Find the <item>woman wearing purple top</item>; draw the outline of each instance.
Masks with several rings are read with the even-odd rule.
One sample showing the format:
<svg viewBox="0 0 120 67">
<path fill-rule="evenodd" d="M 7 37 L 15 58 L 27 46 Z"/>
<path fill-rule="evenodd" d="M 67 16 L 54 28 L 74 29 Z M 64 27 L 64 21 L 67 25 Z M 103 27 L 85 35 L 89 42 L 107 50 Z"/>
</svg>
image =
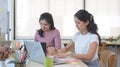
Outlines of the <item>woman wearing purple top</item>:
<svg viewBox="0 0 120 67">
<path fill-rule="evenodd" d="M 46 12 L 42 14 L 41 13 L 39 20 L 40 26 L 41 28 L 40 29 L 36 31 L 34 38 L 35 41 L 40 42 L 45 42 L 46 44 L 47 51 L 55 53 L 54 52 L 53 50 L 56 49 L 60 49 L 61 47 L 61 43 L 60 32 L 55 28 L 53 19 L 51 14 L 47 12 Z"/>
</svg>

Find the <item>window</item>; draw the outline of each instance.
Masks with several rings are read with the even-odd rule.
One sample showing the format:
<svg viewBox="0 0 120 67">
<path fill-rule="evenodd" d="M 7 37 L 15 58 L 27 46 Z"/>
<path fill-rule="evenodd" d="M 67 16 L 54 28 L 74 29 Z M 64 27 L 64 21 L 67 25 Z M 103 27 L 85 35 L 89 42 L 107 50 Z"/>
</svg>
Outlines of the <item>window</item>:
<svg viewBox="0 0 120 67">
<path fill-rule="evenodd" d="M 95 19 L 96 24 L 97 23 L 99 29 L 98 33 L 99 32 L 101 36 L 118 36 L 120 33 L 119 28 L 120 30 L 120 22 L 119 24 L 120 20 L 120 6 L 119 8 L 120 1 L 118 0 L 86 0 L 86 10 L 87 10 L 93 14 Z"/>
<path fill-rule="evenodd" d="M 39 23 L 39 17 L 41 13 L 49 11 L 47 12 L 50 12 L 53 16 L 53 18 L 55 23 L 55 27 L 60 31 L 61 35 L 62 38 L 67 37 L 69 37 L 73 35 L 74 31 L 76 28 L 74 24 L 74 22 L 73 17 L 75 12 L 83 7 L 83 3 L 82 0 L 16 0 L 16 23 L 15 27 L 16 27 L 15 33 L 16 33 L 15 35 L 16 39 L 33 39 L 34 35 L 37 29 L 38 30 L 40 28 Z"/>
<path fill-rule="evenodd" d="M 48 7 L 47 0 L 16 0 L 16 5 L 15 3 L 16 9 L 16 26 L 15 24 L 16 30 L 15 29 L 16 36 L 15 34 L 16 39 L 29 39 L 33 38 L 34 34 L 36 31 L 37 30 L 39 29 L 39 20 L 38 22 L 40 14 L 46 11 L 48 11 Z"/>
<path fill-rule="evenodd" d="M 61 35 L 62 38 L 71 37 L 77 31 L 74 22 L 74 15 L 79 9 L 83 9 L 84 5 L 83 7 L 84 3 L 83 2 L 84 0 L 16 0 L 16 5 L 15 3 L 16 8 L 16 12 L 15 17 L 16 17 L 15 26 L 16 27 L 15 31 L 15 35 L 16 39 L 33 39 L 35 32 L 40 28 L 39 23 L 39 17 L 41 13 L 46 12 L 50 12 L 53 16 L 53 18 L 55 23 L 55 27 L 60 31 Z M 87 10 L 94 15 L 95 22 L 97 23 L 99 29 L 98 33 L 99 32 L 101 36 L 115 36 L 119 35 L 120 31 L 119 32 L 120 26 L 120 22 L 119 24 L 120 18 L 120 1 L 118 0 L 85 0 L 85 5 L 86 9 Z"/>
</svg>

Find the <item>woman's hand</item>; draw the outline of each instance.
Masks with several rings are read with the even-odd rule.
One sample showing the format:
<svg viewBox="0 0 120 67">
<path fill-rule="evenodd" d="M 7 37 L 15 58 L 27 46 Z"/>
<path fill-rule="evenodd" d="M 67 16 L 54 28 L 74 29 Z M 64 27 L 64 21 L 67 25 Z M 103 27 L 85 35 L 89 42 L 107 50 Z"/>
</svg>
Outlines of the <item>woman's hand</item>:
<svg viewBox="0 0 120 67">
<path fill-rule="evenodd" d="M 47 49 L 48 55 L 54 55 L 55 53 L 55 48 L 53 47 L 48 47 Z"/>
<path fill-rule="evenodd" d="M 58 53 L 54 55 L 55 57 L 59 58 L 63 58 L 67 56 L 67 54 L 65 53 Z"/>
<path fill-rule="evenodd" d="M 48 47 L 47 49 L 48 55 L 54 55 L 55 57 L 62 58 L 67 56 L 67 54 L 66 53 L 61 50 L 63 49 L 56 49 L 53 47 Z"/>
<path fill-rule="evenodd" d="M 48 55 L 54 55 L 58 53 L 62 53 L 62 50 L 61 49 L 57 49 L 53 47 L 48 47 L 47 49 Z"/>
</svg>

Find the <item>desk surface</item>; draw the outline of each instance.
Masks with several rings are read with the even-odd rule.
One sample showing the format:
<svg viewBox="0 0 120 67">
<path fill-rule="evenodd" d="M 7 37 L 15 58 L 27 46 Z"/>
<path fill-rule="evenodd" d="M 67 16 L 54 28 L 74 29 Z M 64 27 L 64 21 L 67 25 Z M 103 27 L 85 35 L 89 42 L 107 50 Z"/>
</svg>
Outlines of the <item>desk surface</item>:
<svg viewBox="0 0 120 67">
<path fill-rule="evenodd" d="M 116 45 L 114 46 L 119 46 L 120 45 L 120 41 L 114 41 L 112 42 L 108 41 L 104 43 L 108 46 Z"/>
<path fill-rule="evenodd" d="M 120 46 L 120 44 L 116 43 L 111 43 L 113 44 L 105 44 L 108 46 Z"/>
<path fill-rule="evenodd" d="M 34 62 L 30 60 L 26 66 L 27 67 L 44 67 L 44 65 L 36 62 Z M 56 65 L 53 67 L 67 67 L 65 66 L 70 67 L 72 66 L 72 64 L 59 64 L 61 65 Z M 78 66 L 81 67 L 88 67 L 86 64 L 81 61 L 79 61 L 79 64 L 78 62 L 77 66 L 78 67 Z M 73 65 L 73 66 L 74 66 L 75 65 Z M 79 66 L 79 65 L 80 65 L 81 66 Z"/>
</svg>

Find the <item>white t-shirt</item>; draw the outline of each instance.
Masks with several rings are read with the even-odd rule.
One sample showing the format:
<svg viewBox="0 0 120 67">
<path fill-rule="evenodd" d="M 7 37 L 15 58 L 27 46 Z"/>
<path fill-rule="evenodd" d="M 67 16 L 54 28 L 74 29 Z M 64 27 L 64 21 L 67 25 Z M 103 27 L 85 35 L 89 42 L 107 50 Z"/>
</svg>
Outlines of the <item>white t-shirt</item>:
<svg viewBox="0 0 120 67">
<path fill-rule="evenodd" d="M 99 39 L 97 35 L 95 34 L 88 33 L 85 35 L 83 35 L 79 32 L 77 32 L 72 39 L 75 45 L 74 44 L 75 48 L 75 53 L 78 54 L 87 54 L 87 53 L 89 49 L 90 44 L 94 42 L 97 42 L 98 43 L 98 47 L 99 47 Z M 98 48 L 97 48 L 94 58 L 90 61 L 96 60 L 98 57 Z"/>
</svg>

